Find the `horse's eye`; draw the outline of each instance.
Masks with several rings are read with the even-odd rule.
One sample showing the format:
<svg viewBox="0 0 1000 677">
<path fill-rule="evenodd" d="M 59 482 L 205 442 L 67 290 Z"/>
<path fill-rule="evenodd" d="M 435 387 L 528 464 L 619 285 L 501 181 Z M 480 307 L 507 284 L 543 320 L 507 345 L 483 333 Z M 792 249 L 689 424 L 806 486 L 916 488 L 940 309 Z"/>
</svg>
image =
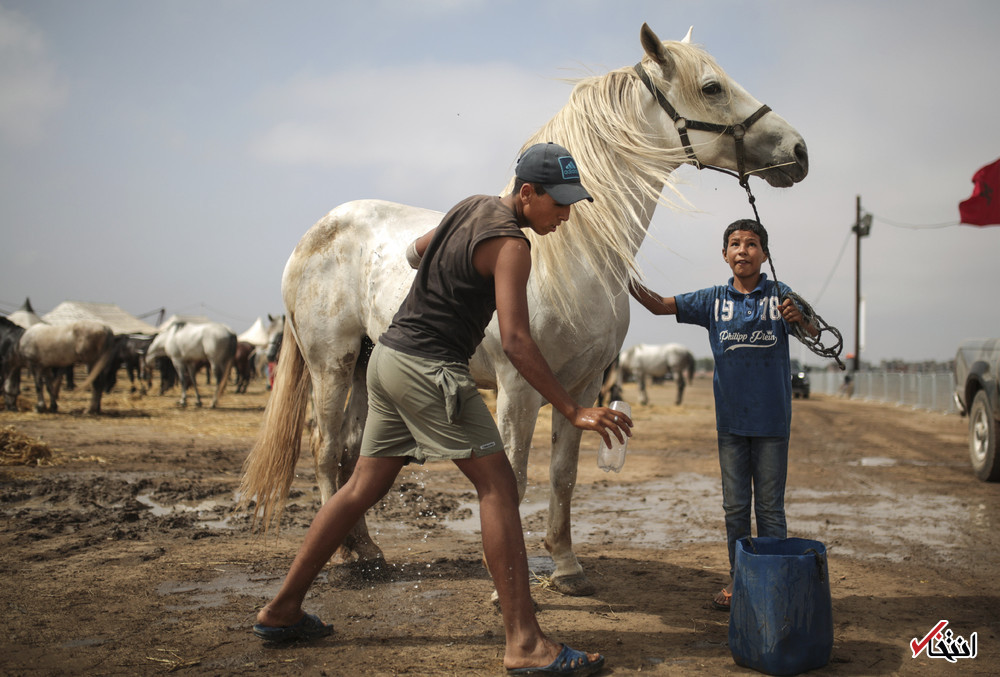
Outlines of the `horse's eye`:
<svg viewBox="0 0 1000 677">
<path fill-rule="evenodd" d="M 722 89 L 721 85 L 717 82 L 712 81 L 703 86 L 702 91 L 706 96 L 714 96 L 722 93 Z"/>
</svg>

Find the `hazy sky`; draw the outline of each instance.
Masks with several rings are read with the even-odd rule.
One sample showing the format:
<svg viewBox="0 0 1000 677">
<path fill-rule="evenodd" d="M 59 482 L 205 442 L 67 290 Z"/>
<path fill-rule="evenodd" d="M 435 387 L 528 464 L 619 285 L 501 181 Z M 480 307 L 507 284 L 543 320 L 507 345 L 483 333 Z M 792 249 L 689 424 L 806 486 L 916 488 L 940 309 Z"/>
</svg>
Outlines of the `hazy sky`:
<svg viewBox="0 0 1000 677">
<path fill-rule="evenodd" d="M 1000 334 L 996 297 L 1000 228 L 959 226 L 957 204 L 971 195 L 973 172 L 1000 157 L 1000 86 L 1000 3 L 895 1 L 567 1 L 546 2 L 375 0 L 365 2 L 229 0 L 0 0 L 0 312 L 12 312 L 28 297 L 41 315 L 65 300 L 110 302 L 138 315 L 164 307 L 167 313 L 205 314 L 243 332 L 258 316 L 283 312 L 279 284 L 284 263 L 302 234 L 327 211 L 346 200 L 376 197 L 445 211 L 469 193 L 499 193 L 511 173 L 517 148 L 569 98 L 567 79 L 634 64 L 640 57 L 639 28 L 645 20 L 662 39 L 680 39 L 693 24 L 694 36 L 732 77 L 800 130 L 810 150 L 810 175 L 787 191 L 752 181 L 778 275 L 844 333 L 848 353 L 854 350 L 855 243 L 852 233 L 857 195 L 874 218 L 871 236 L 862 240 L 862 291 L 865 303 L 863 359 L 950 360 L 962 338 Z M 729 177 L 684 166 L 677 174 L 697 213 L 658 209 L 641 255 L 649 286 L 666 296 L 724 282 L 731 273 L 721 257 L 721 232 L 730 221 L 753 216 L 743 190 Z M 684 342 L 700 357 L 710 354 L 705 330 L 650 316 L 635 304 L 626 344 Z M 821 362 L 793 346 L 793 355 Z"/>
</svg>

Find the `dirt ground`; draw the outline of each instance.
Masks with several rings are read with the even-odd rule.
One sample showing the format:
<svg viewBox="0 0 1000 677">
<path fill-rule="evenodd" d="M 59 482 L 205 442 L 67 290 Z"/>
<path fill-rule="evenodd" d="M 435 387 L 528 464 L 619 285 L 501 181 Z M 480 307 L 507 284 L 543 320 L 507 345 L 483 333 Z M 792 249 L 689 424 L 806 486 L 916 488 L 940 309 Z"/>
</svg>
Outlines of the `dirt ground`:
<svg viewBox="0 0 1000 677">
<path fill-rule="evenodd" d="M 247 518 L 231 512 L 241 466 L 258 426 L 267 395 L 259 380 L 244 394 L 225 393 L 217 410 L 175 407 L 177 392 L 141 397 L 119 390 L 104 398 L 104 415 L 85 416 L 87 392 L 64 393 L 60 414 L 34 414 L 25 392 L 20 413 L 0 413 L 0 426 L 43 441 L 54 450 L 50 465 L 0 467 L 0 675 L 266 674 L 271 675 L 502 675 L 502 625 L 489 600 L 492 586 L 480 558 L 474 494 L 456 469 L 441 463 L 405 470 L 387 499 L 370 514 L 369 523 L 391 566 L 384 580 L 369 581 L 342 567 L 330 567 L 310 592 L 306 607 L 337 627 L 334 635 L 310 644 L 266 645 L 249 633 L 255 611 L 276 591 L 318 503 L 308 451 L 304 453 L 281 535 L 265 540 L 250 531 Z M 979 483 L 968 468 L 965 418 L 816 395 L 795 401 L 787 498 L 789 535 L 820 540 L 828 547 L 835 636 L 832 661 L 815 675 L 996 674 L 1000 628 L 995 580 L 1000 552 L 1000 485 Z M 727 645 L 728 616 L 708 604 L 728 578 L 710 378 L 697 378 L 681 407 L 673 406 L 673 384 L 653 386 L 651 406 L 632 405 L 636 428 L 622 473 L 604 473 L 596 467 L 597 435 L 585 434 L 573 509 L 575 550 L 598 592 L 590 597 L 564 597 L 545 585 L 551 564 L 542 545 L 548 492 L 548 408 L 539 423 L 522 512 L 540 622 L 552 638 L 607 655 L 606 674 L 703 675 L 759 673 L 736 666 Z M 940 619 L 964 639 L 977 632 L 979 656 L 950 663 L 939 657 L 911 657 L 910 640 L 925 636 Z M 626 399 L 636 403 L 634 386 L 626 386 Z"/>
</svg>

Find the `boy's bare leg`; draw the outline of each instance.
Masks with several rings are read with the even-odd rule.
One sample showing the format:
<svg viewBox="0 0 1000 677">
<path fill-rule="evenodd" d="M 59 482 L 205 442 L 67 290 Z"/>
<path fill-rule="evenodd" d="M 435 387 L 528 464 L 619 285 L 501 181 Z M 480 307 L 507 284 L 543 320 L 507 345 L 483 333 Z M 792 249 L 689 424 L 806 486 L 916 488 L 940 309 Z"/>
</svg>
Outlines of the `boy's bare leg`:
<svg viewBox="0 0 1000 677">
<path fill-rule="evenodd" d="M 482 536 L 484 553 L 499 599 L 506 635 L 505 668 L 514 668 L 547 666 L 555 660 L 562 647 L 546 637 L 538 624 L 530 592 L 526 554 L 518 506 L 519 502 L 515 475 L 504 453 L 495 453 L 484 457 L 456 460 L 456 465 L 473 483 L 479 496 Z M 597 654 L 589 654 L 591 660 L 597 660 Z"/>
<path fill-rule="evenodd" d="M 257 623 L 273 627 L 284 627 L 296 624 L 303 616 L 302 603 L 312 583 L 364 513 L 388 492 L 406 461 L 402 458 L 380 458 L 360 457 L 350 479 L 318 511 L 278 593 L 258 614 Z"/>
</svg>

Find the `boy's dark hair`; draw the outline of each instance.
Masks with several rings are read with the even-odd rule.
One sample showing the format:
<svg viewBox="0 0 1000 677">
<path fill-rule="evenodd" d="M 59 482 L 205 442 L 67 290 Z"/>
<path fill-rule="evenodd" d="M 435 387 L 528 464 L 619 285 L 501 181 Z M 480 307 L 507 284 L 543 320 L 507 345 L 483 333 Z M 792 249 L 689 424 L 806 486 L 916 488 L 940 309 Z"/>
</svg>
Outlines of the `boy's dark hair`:
<svg viewBox="0 0 1000 677">
<path fill-rule="evenodd" d="M 748 231 L 757 235 L 760 239 L 762 249 L 765 255 L 770 256 L 768 245 L 768 235 L 766 229 L 758 221 L 750 219 L 741 219 L 730 224 L 726 229 L 723 238 L 723 253 L 728 249 L 728 240 L 731 234 L 736 231 Z"/>
<path fill-rule="evenodd" d="M 546 194 L 545 188 L 540 184 L 527 181 L 519 177 L 515 177 L 515 180 L 512 193 L 516 194 L 520 192 L 521 186 L 527 183 L 533 187 L 535 194 L 540 196 Z"/>
</svg>

